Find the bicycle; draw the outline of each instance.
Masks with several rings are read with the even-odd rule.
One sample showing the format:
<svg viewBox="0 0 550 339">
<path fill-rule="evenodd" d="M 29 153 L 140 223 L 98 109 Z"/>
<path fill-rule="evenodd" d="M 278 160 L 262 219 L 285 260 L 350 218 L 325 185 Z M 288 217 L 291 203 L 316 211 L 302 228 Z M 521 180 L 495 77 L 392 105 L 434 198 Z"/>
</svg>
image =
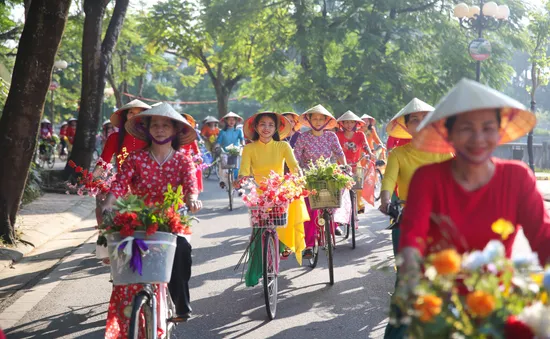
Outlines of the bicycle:
<svg viewBox="0 0 550 339">
<path fill-rule="evenodd" d="M 220 156 L 221 162 L 220 160 L 222 170 L 226 170 L 227 176 L 225 184 L 225 187 L 228 193 L 229 201 L 229 211 L 233 210 L 234 191 L 233 187 L 234 187 L 233 183 L 235 178 L 236 171 L 240 163 L 240 155 L 232 155 L 224 152 L 220 149 L 221 154 Z"/>
<path fill-rule="evenodd" d="M 351 232 L 352 239 L 352 249 L 356 249 L 356 224 L 358 219 L 357 202 L 357 190 L 361 190 L 363 188 L 364 178 L 364 169 L 358 165 L 364 157 L 364 155 L 360 160 L 351 166 L 355 166 L 353 169 L 353 173 L 349 173 L 353 178 L 356 184 L 349 190 L 351 203 L 352 213 L 350 222 L 347 226 L 345 239 L 348 239 Z"/>
<path fill-rule="evenodd" d="M 203 153 L 203 162 L 209 165 L 203 172 L 203 176 L 206 180 L 207 179 L 213 174 L 215 175 L 218 180 L 219 180 L 219 174 L 218 169 L 219 157 L 215 154 L 211 153 L 207 151 Z"/>
<path fill-rule="evenodd" d="M 375 201 L 379 201 L 381 196 L 381 189 L 382 185 L 383 175 L 380 168 L 385 166 L 385 164 L 386 164 L 384 160 L 380 160 L 372 161 L 371 159 L 371 164 L 374 168 L 375 174 L 374 197 Z"/>
<path fill-rule="evenodd" d="M 52 141 L 42 140 L 39 147 L 38 162 L 39 167 L 43 168 L 47 165 L 49 169 L 53 169 L 55 163 L 55 159 L 54 148 L 55 142 Z"/>
</svg>

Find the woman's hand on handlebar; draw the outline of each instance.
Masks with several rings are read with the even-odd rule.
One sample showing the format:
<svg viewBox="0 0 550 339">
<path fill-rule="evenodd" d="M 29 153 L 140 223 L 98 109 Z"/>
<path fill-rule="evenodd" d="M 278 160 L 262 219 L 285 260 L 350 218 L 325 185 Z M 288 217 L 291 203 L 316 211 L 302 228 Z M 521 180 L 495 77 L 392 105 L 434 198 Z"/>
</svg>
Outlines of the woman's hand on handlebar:
<svg viewBox="0 0 550 339">
<path fill-rule="evenodd" d="M 190 212 L 195 213 L 202 209 L 202 203 L 201 201 L 197 199 L 197 197 L 190 196 L 187 200 L 187 206 Z"/>
</svg>

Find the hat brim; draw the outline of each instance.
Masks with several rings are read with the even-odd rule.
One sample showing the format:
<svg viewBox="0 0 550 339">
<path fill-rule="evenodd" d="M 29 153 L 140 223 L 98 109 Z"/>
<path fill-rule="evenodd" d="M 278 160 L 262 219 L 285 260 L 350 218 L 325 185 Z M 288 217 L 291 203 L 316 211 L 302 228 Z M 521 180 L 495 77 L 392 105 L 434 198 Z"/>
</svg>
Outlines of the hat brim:
<svg viewBox="0 0 550 339">
<path fill-rule="evenodd" d="M 245 138 L 249 140 L 253 140 L 254 135 L 255 131 L 254 121 L 257 116 L 265 114 L 275 114 L 279 120 L 277 124 L 277 129 L 279 136 L 280 140 L 285 139 L 290 133 L 292 128 L 290 122 L 284 115 L 273 112 L 258 112 L 246 120 L 243 126 L 243 131 Z"/>
<path fill-rule="evenodd" d="M 531 130 L 536 126 L 536 117 L 532 112 L 517 108 L 507 107 L 495 109 L 500 109 L 501 120 L 500 137 L 499 145 L 506 144 L 526 135 Z M 445 117 L 421 127 L 412 142 L 418 149 L 433 153 L 448 153 L 455 152 L 454 147 L 448 142 L 448 132 L 444 124 L 448 117 Z M 462 114 L 471 111 L 466 111 L 454 115 Z M 428 115 L 426 119 L 431 118 Z M 429 114 L 432 115 L 434 111 Z"/>
<path fill-rule="evenodd" d="M 286 112 L 282 113 L 282 115 L 289 120 L 290 120 L 294 121 L 294 125 L 295 124 L 293 129 L 294 131 L 298 131 L 301 129 L 302 125 L 301 120 L 300 122 L 300 117 L 297 113 L 293 112 Z"/>
<path fill-rule="evenodd" d="M 110 120 L 113 124 L 113 125 L 117 127 L 121 127 L 120 125 L 122 122 L 122 118 L 121 116 L 123 112 L 132 108 L 141 108 L 145 110 L 153 108 L 149 105 L 136 99 L 126 104 L 121 107 L 111 115 Z"/>
<path fill-rule="evenodd" d="M 184 113 L 182 114 L 187 121 L 194 127 L 197 125 L 196 122 L 196 121 L 190 114 Z"/>
<path fill-rule="evenodd" d="M 237 124 L 241 123 L 245 120 L 243 118 L 236 114 L 232 112 L 231 112 L 222 117 L 222 118 L 220 122 L 221 124 L 225 124 L 225 119 L 233 117 L 233 118 L 237 119 Z"/>
<path fill-rule="evenodd" d="M 138 139 L 146 141 L 150 140 L 145 131 L 146 127 L 144 124 L 144 119 L 156 116 L 166 117 L 176 122 L 176 128 L 180 147 L 191 143 L 197 138 L 197 134 L 194 129 L 184 117 L 176 113 L 174 115 L 169 113 L 165 114 L 146 111 L 131 118 L 126 122 L 125 127 L 126 131 Z"/>
<path fill-rule="evenodd" d="M 420 112 L 413 112 L 394 118 L 388 123 L 386 127 L 386 131 L 388 135 L 394 138 L 405 139 L 412 139 L 412 135 L 408 131 L 405 121 L 405 115 L 416 113 L 430 113 L 426 111 Z"/>
</svg>

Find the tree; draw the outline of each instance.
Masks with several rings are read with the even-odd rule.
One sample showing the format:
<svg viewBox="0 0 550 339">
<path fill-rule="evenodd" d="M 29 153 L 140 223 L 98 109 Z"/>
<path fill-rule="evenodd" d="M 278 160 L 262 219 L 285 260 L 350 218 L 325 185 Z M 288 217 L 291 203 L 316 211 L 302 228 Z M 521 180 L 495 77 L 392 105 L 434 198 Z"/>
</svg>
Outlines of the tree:
<svg viewBox="0 0 550 339">
<path fill-rule="evenodd" d="M 47 92 L 50 84 L 53 65 L 64 29 L 71 0 L 33 0 L 30 5 L 22 34 L 19 43 L 10 89 L 0 122 L 0 182 L 0 237 L 11 244 L 16 241 L 14 229 L 16 217 L 27 176 L 36 145 L 38 128 Z"/>
<path fill-rule="evenodd" d="M 83 6 L 85 17 L 82 44 L 82 82 L 80 108 L 78 116 L 78 124 L 70 160 L 86 168 L 90 165 L 95 144 L 96 133 L 99 126 L 105 86 L 105 78 L 117 40 L 120 34 L 128 6 L 129 0 L 117 0 L 104 38 L 101 40 L 103 21 L 107 6 L 110 0 L 84 0 Z M 68 174 L 71 170 L 69 165 L 65 168 Z"/>
<path fill-rule="evenodd" d="M 546 1 L 545 13 L 540 13 L 537 11 L 532 12 L 530 16 L 530 23 L 528 27 L 530 38 L 530 58 L 531 68 L 530 72 L 531 78 L 530 94 L 531 102 L 531 111 L 536 114 L 536 92 L 539 86 L 543 86 L 548 84 L 550 72 L 547 70 L 550 66 L 550 56 L 548 52 L 550 41 L 550 1 Z M 533 131 L 531 130 L 528 135 L 528 149 L 529 165 L 532 170 L 535 171 L 533 148 Z"/>
<path fill-rule="evenodd" d="M 287 11 L 272 4 L 264 4 L 260 2 L 232 1 L 204 1 L 193 2 L 177 0 L 169 0 L 155 5 L 146 23 L 151 48 L 158 48 L 188 60 L 189 65 L 196 69 L 197 74 L 207 74 L 215 90 L 219 117 L 228 113 L 228 99 L 239 83 L 251 75 L 257 62 L 261 60 L 267 55 L 284 47 L 280 42 L 281 37 L 287 36 L 289 28 L 284 26 L 288 19 Z"/>
</svg>

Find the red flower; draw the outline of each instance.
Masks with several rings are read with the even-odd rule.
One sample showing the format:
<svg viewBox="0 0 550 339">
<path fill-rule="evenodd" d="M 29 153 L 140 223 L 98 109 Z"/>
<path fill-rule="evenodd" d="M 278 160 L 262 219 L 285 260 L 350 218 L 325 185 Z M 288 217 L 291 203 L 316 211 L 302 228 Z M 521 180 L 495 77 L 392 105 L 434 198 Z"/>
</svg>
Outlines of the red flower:
<svg viewBox="0 0 550 339">
<path fill-rule="evenodd" d="M 510 315 L 506 321 L 505 326 L 505 338 L 510 339 L 531 339 L 535 336 L 532 330 L 524 323 L 518 319 L 514 315 Z"/>
<path fill-rule="evenodd" d="M 134 229 L 129 225 L 124 225 L 120 231 L 121 236 L 124 237 L 132 236 L 134 233 Z"/>
<path fill-rule="evenodd" d="M 153 235 L 156 231 L 157 232 L 159 226 L 158 223 L 153 223 L 148 227 L 146 231 L 146 235 L 151 236 L 149 235 Z"/>
<path fill-rule="evenodd" d="M 83 168 L 82 170 L 82 167 L 78 166 L 75 168 L 75 172 L 78 173 L 82 172 Z"/>
<path fill-rule="evenodd" d="M 75 161 L 69 160 L 68 164 L 71 168 L 75 168 L 76 166 L 77 165 L 73 162 Z"/>
</svg>

